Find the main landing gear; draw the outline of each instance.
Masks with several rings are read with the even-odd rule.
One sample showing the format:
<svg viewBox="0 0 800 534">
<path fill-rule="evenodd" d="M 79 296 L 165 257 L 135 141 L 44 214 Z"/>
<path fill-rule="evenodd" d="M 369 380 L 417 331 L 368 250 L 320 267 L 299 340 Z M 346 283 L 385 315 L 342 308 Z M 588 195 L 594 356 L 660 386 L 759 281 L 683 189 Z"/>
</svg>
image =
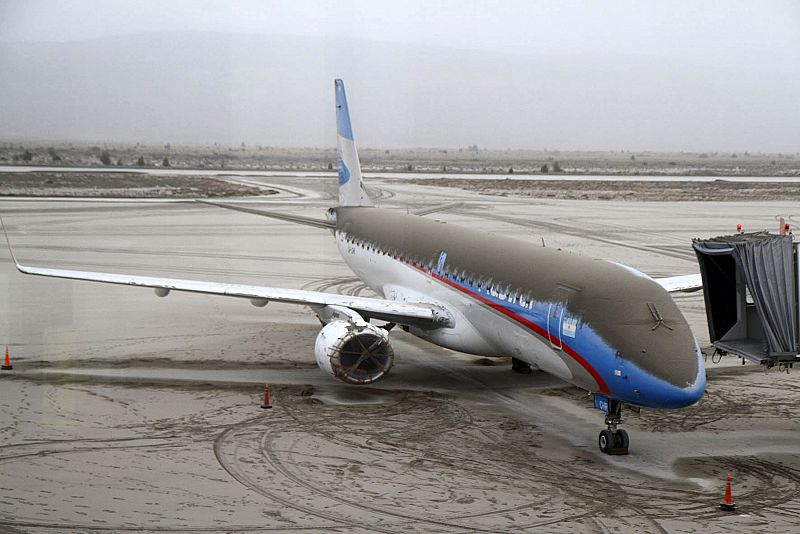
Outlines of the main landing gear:
<svg viewBox="0 0 800 534">
<path fill-rule="evenodd" d="M 532 371 L 530 364 L 522 360 L 512 357 L 512 370 L 517 373 L 526 374 L 530 374 Z"/>
<path fill-rule="evenodd" d="M 621 411 L 622 403 L 618 400 L 612 399 L 608 399 L 608 412 L 605 418 L 607 429 L 600 432 L 599 437 L 599 448 L 603 453 L 611 455 L 628 455 L 629 439 L 627 432 L 623 429 L 617 429 L 617 425 L 622 424 Z"/>
</svg>

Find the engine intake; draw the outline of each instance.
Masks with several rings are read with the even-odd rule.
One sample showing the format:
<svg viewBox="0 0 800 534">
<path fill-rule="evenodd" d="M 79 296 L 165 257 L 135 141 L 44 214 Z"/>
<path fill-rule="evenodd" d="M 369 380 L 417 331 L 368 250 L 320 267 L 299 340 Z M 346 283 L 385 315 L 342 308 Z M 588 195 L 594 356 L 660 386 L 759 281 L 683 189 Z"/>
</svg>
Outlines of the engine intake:
<svg viewBox="0 0 800 534">
<path fill-rule="evenodd" d="M 337 320 L 327 324 L 318 334 L 315 344 L 315 356 L 318 366 L 331 375 L 347 383 L 360 385 L 372 383 L 384 377 L 392 367 L 394 359 L 394 352 L 391 346 L 387 331 L 365 322 L 356 322 Z"/>
</svg>

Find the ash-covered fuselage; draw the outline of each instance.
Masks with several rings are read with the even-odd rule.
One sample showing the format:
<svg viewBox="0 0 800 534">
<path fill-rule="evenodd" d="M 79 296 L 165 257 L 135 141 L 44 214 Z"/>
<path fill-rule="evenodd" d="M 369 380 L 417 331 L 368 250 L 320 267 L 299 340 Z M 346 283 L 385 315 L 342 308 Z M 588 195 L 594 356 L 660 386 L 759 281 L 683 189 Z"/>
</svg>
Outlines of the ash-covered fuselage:
<svg viewBox="0 0 800 534">
<path fill-rule="evenodd" d="M 454 315 L 450 328 L 410 328 L 411 333 L 442 346 L 483 356 L 512 356 L 585 389 L 638 406 L 676 408 L 694 404 L 704 392 L 705 376 L 701 353 L 690 328 L 669 294 L 648 276 L 624 266 L 461 227 L 416 216 L 368 207 L 334 207 L 335 235 L 340 252 L 351 269 L 375 291 L 389 300 L 437 303 Z"/>
</svg>

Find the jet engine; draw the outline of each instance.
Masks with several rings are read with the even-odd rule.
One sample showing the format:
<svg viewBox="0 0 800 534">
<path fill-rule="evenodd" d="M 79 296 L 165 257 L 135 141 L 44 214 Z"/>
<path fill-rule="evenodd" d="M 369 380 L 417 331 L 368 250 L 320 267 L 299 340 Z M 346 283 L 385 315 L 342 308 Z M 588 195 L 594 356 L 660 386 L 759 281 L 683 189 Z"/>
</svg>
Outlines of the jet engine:
<svg viewBox="0 0 800 534">
<path fill-rule="evenodd" d="M 394 353 L 386 330 L 365 322 L 355 322 L 343 320 L 335 320 L 324 326 L 317 336 L 315 344 L 315 356 L 318 366 L 331 375 L 347 383 L 359 385 L 372 383 L 384 377 L 392 367 L 394 359 Z"/>
</svg>

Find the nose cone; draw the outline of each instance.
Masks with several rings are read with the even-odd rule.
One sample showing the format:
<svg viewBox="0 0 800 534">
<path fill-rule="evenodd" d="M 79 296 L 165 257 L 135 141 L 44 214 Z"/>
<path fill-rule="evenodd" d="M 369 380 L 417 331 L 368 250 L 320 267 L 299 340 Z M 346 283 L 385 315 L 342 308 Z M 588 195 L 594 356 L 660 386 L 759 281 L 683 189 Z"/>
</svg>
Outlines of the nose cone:
<svg viewBox="0 0 800 534">
<path fill-rule="evenodd" d="M 703 394 L 705 386 L 705 371 L 701 353 L 691 329 L 672 298 L 661 286 L 648 277 L 629 272 L 620 274 L 614 285 L 603 294 L 598 291 L 593 300 L 598 313 L 596 323 L 601 326 L 601 333 L 615 351 L 613 376 L 608 384 L 612 395 L 632 404 L 649 407 L 670 409 L 688 406 L 697 402 Z"/>
<path fill-rule="evenodd" d="M 696 358 L 696 365 L 690 367 L 694 369 L 695 375 L 691 381 L 687 381 L 684 387 L 674 384 L 666 380 L 659 380 L 648 387 L 645 396 L 652 407 L 669 409 L 688 407 L 698 402 L 704 393 L 706 382 L 706 376 L 701 353 L 695 342 Z"/>
</svg>

